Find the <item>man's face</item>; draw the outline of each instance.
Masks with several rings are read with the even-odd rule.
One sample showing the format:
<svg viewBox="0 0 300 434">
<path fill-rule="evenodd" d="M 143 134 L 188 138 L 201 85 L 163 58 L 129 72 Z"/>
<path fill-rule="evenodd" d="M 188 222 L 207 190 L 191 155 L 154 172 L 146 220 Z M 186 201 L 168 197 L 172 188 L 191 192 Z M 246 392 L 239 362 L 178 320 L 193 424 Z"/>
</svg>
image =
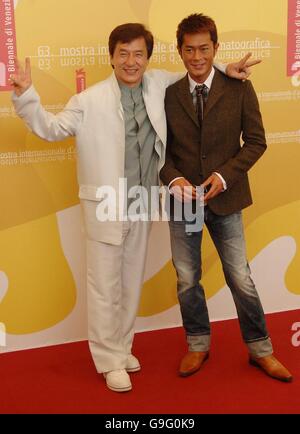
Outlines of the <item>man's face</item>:
<svg viewBox="0 0 300 434">
<path fill-rule="evenodd" d="M 125 85 L 130 87 L 134 87 L 138 85 L 142 80 L 143 75 L 148 65 L 147 50 L 145 39 L 142 37 L 135 39 L 129 43 L 118 42 L 115 48 L 114 54 L 111 57 L 111 63 L 114 67 L 115 74 L 118 80 Z"/>
<path fill-rule="evenodd" d="M 203 83 L 208 77 L 210 73 L 212 68 L 215 55 L 216 55 L 219 44 L 214 44 L 210 36 L 210 32 L 204 32 L 206 33 L 184 34 L 183 44 L 179 53 L 188 72 L 192 79 L 199 83 Z"/>
</svg>

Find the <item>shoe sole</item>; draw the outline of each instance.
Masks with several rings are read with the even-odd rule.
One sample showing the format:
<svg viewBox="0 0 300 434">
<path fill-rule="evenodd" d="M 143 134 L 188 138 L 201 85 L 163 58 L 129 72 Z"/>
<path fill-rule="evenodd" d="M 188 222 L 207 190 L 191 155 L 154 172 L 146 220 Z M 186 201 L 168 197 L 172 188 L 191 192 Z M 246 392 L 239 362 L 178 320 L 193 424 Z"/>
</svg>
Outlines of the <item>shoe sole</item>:
<svg viewBox="0 0 300 434">
<path fill-rule="evenodd" d="M 187 377 L 190 376 L 199 371 L 202 365 L 200 367 L 192 371 L 186 372 L 179 372 L 179 376 L 185 378 L 183 377 Z"/>
<path fill-rule="evenodd" d="M 126 387 L 120 388 L 115 387 L 110 385 L 110 384 L 106 382 L 107 387 L 111 390 L 117 392 L 126 392 L 132 390 L 132 385 Z M 106 373 L 103 373 L 104 379 L 106 379 Z"/>
<path fill-rule="evenodd" d="M 137 366 L 139 367 L 129 368 L 125 368 L 128 373 L 132 373 L 137 372 L 141 370 L 141 366 Z"/>
<path fill-rule="evenodd" d="M 260 369 L 262 371 L 267 375 L 270 377 L 283 382 L 289 383 L 293 381 L 293 377 L 281 378 L 272 375 L 267 372 L 254 360 L 250 358 L 249 360 L 249 364 L 255 367 Z"/>
<path fill-rule="evenodd" d="M 131 390 L 132 390 L 132 386 L 128 386 L 127 388 L 116 388 L 106 383 L 108 388 L 113 391 L 116 392 L 122 393 L 123 392 L 127 392 Z"/>
</svg>

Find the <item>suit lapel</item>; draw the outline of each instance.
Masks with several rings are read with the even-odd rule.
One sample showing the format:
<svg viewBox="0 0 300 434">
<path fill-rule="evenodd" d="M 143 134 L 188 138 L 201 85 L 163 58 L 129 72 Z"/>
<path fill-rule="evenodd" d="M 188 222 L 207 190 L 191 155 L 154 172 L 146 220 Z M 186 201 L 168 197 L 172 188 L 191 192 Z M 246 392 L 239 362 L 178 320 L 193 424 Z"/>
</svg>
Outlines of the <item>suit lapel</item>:
<svg viewBox="0 0 300 434">
<path fill-rule="evenodd" d="M 216 69 L 215 74 L 212 83 L 211 89 L 210 89 L 207 102 L 205 107 L 204 116 L 205 118 L 209 112 L 212 108 L 223 95 L 225 91 L 225 85 L 223 75 L 217 70 Z"/>
<path fill-rule="evenodd" d="M 178 82 L 177 87 L 177 96 L 180 103 L 184 109 L 188 114 L 196 125 L 199 126 L 198 120 L 192 97 L 190 90 L 188 76 L 187 74 L 183 79 Z M 223 75 L 216 69 L 212 83 L 207 102 L 205 108 L 204 115 L 204 119 L 209 112 L 223 95 L 225 91 L 225 85 Z"/>
<path fill-rule="evenodd" d="M 123 107 L 121 101 L 121 93 L 119 85 L 116 77 L 114 71 L 109 78 L 111 85 L 112 90 L 115 97 L 116 111 L 117 109 L 118 114 L 123 121 L 124 119 L 124 112 Z"/>
<path fill-rule="evenodd" d="M 198 120 L 191 93 L 190 94 L 190 90 L 188 76 L 187 74 L 184 78 L 177 83 L 177 97 L 179 101 L 183 108 L 191 118 L 195 124 L 199 127 L 199 125 Z"/>
<path fill-rule="evenodd" d="M 165 141 L 165 135 L 163 132 L 163 128 L 165 125 L 165 117 L 160 116 L 159 113 L 161 112 L 160 105 L 163 105 L 162 99 L 163 97 L 158 91 L 154 83 L 152 84 L 150 79 L 144 73 L 143 82 L 143 97 L 147 113 L 151 123 L 156 133 L 164 143 Z"/>
</svg>

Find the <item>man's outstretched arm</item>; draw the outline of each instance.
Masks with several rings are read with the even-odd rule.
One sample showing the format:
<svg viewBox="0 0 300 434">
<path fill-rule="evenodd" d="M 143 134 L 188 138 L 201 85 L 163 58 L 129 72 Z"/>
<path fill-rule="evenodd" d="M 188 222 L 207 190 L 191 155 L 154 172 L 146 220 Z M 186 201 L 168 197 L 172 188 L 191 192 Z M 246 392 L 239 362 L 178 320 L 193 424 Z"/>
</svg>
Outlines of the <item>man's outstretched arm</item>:
<svg viewBox="0 0 300 434">
<path fill-rule="evenodd" d="M 240 60 L 240 61 L 227 64 L 219 63 L 214 63 L 215 68 L 216 68 L 221 72 L 229 77 L 244 81 L 250 76 L 251 72 L 251 67 L 261 63 L 261 59 L 253 60 L 249 60 L 253 53 L 249 53 Z M 183 78 L 186 72 L 170 72 L 166 70 L 161 70 L 165 81 L 164 85 L 167 87 L 173 84 L 182 78 Z"/>
<path fill-rule="evenodd" d="M 57 141 L 62 140 L 67 137 L 75 135 L 82 121 L 82 111 L 80 107 L 79 97 L 76 95 L 70 99 L 64 110 L 56 115 L 45 110 L 40 103 L 40 99 L 32 84 L 31 74 L 30 59 L 26 57 L 25 64 L 25 68 L 23 68 L 19 61 L 16 62 L 17 66 L 17 70 L 15 74 L 11 76 L 11 82 L 14 89 L 12 99 L 16 112 L 25 122 L 31 131 L 40 137 L 48 141 Z"/>
</svg>

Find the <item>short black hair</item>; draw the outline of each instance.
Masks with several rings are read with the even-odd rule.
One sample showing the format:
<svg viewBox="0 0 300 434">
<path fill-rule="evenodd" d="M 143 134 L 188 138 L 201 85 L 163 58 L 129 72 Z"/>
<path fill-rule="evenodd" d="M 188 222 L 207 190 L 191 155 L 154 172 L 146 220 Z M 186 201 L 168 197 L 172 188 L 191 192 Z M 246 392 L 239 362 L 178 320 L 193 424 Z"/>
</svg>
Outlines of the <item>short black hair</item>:
<svg viewBox="0 0 300 434">
<path fill-rule="evenodd" d="M 113 57 L 116 46 L 119 42 L 124 43 L 129 43 L 136 39 L 140 38 L 140 37 L 144 38 L 147 48 L 147 54 L 148 60 L 151 56 L 153 51 L 154 41 L 153 35 L 150 31 L 146 29 L 144 25 L 139 23 L 127 23 L 119 26 L 114 29 L 111 33 L 109 37 L 109 53 Z"/>
<path fill-rule="evenodd" d="M 210 33 L 210 37 L 214 44 L 218 44 L 218 34 L 216 25 L 213 19 L 209 17 L 202 14 L 195 14 L 190 15 L 179 23 L 177 30 L 177 46 L 179 50 L 182 47 L 185 34 L 192 34 L 208 32 Z"/>
</svg>

